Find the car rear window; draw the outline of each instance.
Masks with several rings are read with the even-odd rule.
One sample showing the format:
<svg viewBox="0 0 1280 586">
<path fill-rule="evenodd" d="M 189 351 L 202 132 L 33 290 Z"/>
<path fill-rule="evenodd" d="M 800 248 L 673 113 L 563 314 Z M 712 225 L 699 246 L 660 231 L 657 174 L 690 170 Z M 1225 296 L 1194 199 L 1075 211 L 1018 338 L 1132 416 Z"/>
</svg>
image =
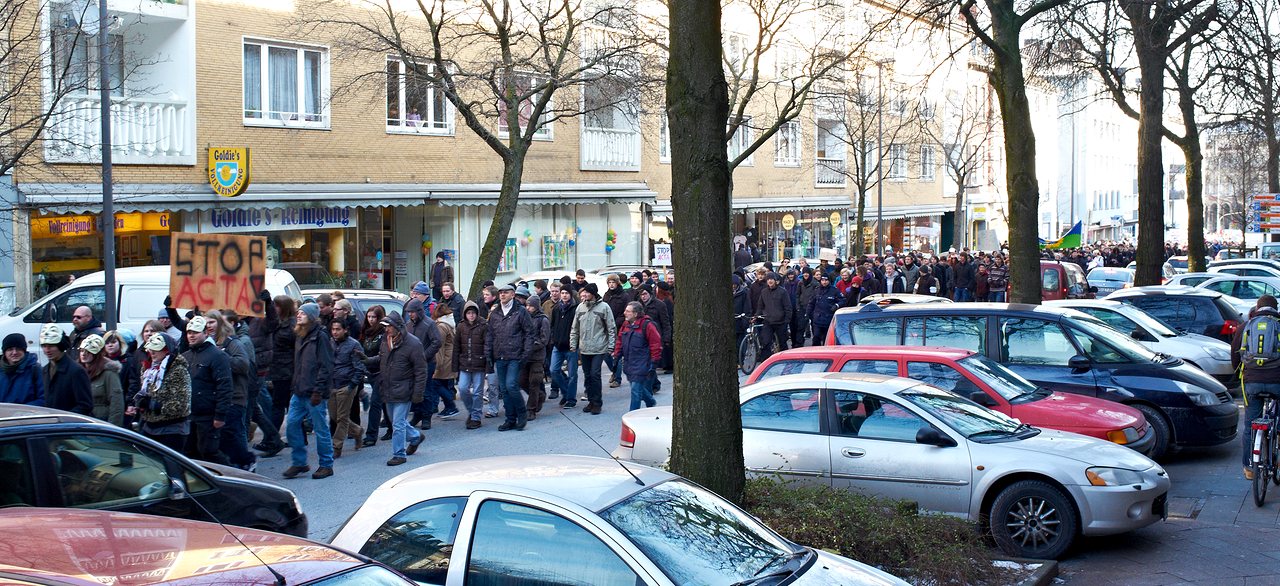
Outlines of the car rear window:
<svg viewBox="0 0 1280 586">
<path fill-rule="evenodd" d="M 888 376 L 899 376 L 898 363 L 894 360 L 869 360 L 855 359 L 846 361 L 841 367 L 840 372 L 851 373 L 857 373 L 878 374 Z"/>
<path fill-rule="evenodd" d="M 880 318 L 877 319 L 852 320 L 847 329 L 843 340 L 837 340 L 842 344 L 873 345 L 900 345 L 902 323 L 900 319 L 892 318 Z"/>
<path fill-rule="evenodd" d="M 929 316 L 909 318 L 906 322 L 904 344 L 910 346 L 949 347 L 960 348 L 980 353 L 985 353 L 985 347 L 987 318 L 979 316 Z"/>
<path fill-rule="evenodd" d="M 828 372 L 832 361 L 827 359 L 796 359 L 794 360 L 780 360 L 770 365 L 755 381 L 758 382 L 773 377 L 792 374 L 807 374 Z"/>
</svg>

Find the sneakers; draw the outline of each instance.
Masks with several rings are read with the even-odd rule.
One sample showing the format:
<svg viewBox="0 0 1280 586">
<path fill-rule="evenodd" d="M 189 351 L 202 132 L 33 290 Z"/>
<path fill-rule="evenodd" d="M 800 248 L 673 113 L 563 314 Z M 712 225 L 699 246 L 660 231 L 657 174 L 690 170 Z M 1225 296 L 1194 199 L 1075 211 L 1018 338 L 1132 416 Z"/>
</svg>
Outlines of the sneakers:
<svg viewBox="0 0 1280 586">
<path fill-rule="evenodd" d="M 609 388 L 616 388 L 620 387 L 621 384 L 619 380 L 611 380 L 609 384 Z"/>
<path fill-rule="evenodd" d="M 411 441 L 405 450 L 408 455 L 413 455 L 417 451 L 419 447 L 424 441 L 425 437 L 420 435 L 416 441 Z"/>
<path fill-rule="evenodd" d="M 562 409 L 571 409 L 576 407 L 576 401 L 572 401 L 574 402 L 562 402 L 561 405 Z"/>
<path fill-rule="evenodd" d="M 329 477 L 333 475 L 333 469 L 330 467 L 319 467 L 316 471 L 312 476 L 313 479 L 321 479 Z"/>
<path fill-rule="evenodd" d="M 485 413 L 484 416 L 486 418 L 494 418 L 498 417 L 498 415 L 495 411 L 494 413 Z"/>
<path fill-rule="evenodd" d="M 311 470 L 307 464 L 302 466 L 291 466 L 282 473 L 282 476 L 287 479 L 291 479 L 296 477 Z"/>
<path fill-rule="evenodd" d="M 560 394 L 558 390 L 553 390 L 548 394 L 548 399 L 555 399 L 559 398 Z"/>
<path fill-rule="evenodd" d="M 1250 481 L 1254 479 L 1254 473 L 1250 467 L 1244 467 L 1243 472 L 1245 479 Z"/>
<path fill-rule="evenodd" d="M 470 430 L 479 428 L 483 425 L 480 420 L 469 419 L 466 424 L 466 429 Z"/>
<path fill-rule="evenodd" d="M 382 441 L 389 441 L 392 436 L 392 430 L 389 426 L 384 433 L 379 439 Z"/>
<path fill-rule="evenodd" d="M 451 419 L 459 414 L 459 410 L 455 408 L 456 409 L 450 409 L 443 412 L 438 415 L 442 419 Z"/>
<path fill-rule="evenodd" d="M 407 459 L 402 457 L 391 457 L 386 463 L 387 466 L 396 466 L 404 464 L 407 462 Z"/>
</svg>

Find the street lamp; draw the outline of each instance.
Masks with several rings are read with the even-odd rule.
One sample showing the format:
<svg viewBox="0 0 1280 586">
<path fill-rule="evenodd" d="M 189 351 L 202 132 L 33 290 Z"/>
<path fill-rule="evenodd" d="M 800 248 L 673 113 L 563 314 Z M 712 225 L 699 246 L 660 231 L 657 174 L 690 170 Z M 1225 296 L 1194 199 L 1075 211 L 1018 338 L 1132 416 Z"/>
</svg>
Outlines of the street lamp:
<svg viewBox="0 0 1280 586">
<path fill-rule="evenodd" d="M 876 61 L 878 77 L 877 76 L 878 95 L 877 108 L 878 112 L 877 129 L 877 218 L 875 254 L 879 254 L 884 250 L 883 203 L 883 74 L 884 67 L 894 63 L 894 58 L 885 58 Z"/>
</svg>

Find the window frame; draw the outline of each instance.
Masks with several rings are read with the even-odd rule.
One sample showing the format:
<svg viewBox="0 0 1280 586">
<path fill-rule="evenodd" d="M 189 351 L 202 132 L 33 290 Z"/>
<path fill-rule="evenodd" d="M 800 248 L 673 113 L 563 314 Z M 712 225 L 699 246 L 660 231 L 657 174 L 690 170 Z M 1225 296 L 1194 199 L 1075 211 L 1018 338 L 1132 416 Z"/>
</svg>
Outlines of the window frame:
<svg viewBox="0 0 1280 586">
<path fill-rule="evenodd" d="M 908 159 L 906 149 L 906 145 L 901 143 L 892 143 L 888 145 L 888 171 L 885 176 L 887 180 L 896 181 L 901 181 L 907 178 Z"/>
<path fill-rule="evenodd" d="M 498 99 L 497 104 L 497 117 L 496 130 L 499 138 L 506 139 L 510 136 L 506 121 L 506 100 Z M 532 141 L 554 141 L 554 121 L 548 121 L 541 124 L 532 137 Z M 515 73 L 518 87 L 521 78 L 531 79 L 546 78 L 541 74 L 519 71 Z M 531 95 L 520 102 L 521 110 L 527 103 L 531 113 L 536 95 Z M 555 101 L 554 96 L 547 103 L 542 115 L 544 118 L 554 107 Z M 525 129 L 522 125 L 521 132 Z M 535 85 L 531 82 L 529 86 Z M 518 113 L 518 118 L 522 116 Z"/>
<path fill-rule="evenodd" d="M 130 437 L 93 430 L 67 430 L 50 434 L 35 445 L 28 443 L 29 450 L 39 449 L 43 465 L 48 466 L 48 477 L 54 480 L 50 492 L 58 506 L 73 509 L 107 511 L 138 507 L 165 501 L 170 498 L 169 482 L 174 473 L 172 466 L 173 460 L 166 452 Z M 145 500 L 140 497 L 107 501 L 100 500 L 92 503 L 75 505 L 68 503 L 66 488 L 58 477 L 58 467 L 54 458 L 54 442 L 60 440 L 88 438 L 101 442 L 116 442 L 128 445 L 136 452 L 154 460 L 159 473 L 163 476 L 164 489 L 157 496 Z M 88 469 L 86 475 L 93 470 Z M 29 456 L 33 461 L 35 456 Z"/>
<path fill-rule="evenodd" d="M 849 358 L 840 365 L 838 372 L 844 373 L 863 374 L 880 374 L 886 376 L 900 376 L 901 366 L 897 359 L 877 358 Z M 848 370 L 847 367 L 861 363 L 869 363 L 873 365 L 880 363 L 884 363 L 893 365 L 893 373 L 879 372 L 874 370 L 870 371 L 856 370 Z"/>
<path fill-rule="evenodd" d="M 668 116 L 664 108 L 661 113 L 660 119 L 659 142 L 659 152 L 658 159 L 660 164 L 671 164 L 672 160 L 669 121 Z"/>
<path fill-rule="evenodd" d="M 1078 342 L 1074 338 L 1068 327 L 1056 321 L 1035 317 L 1018 317 L 999 317 L 997 323 L 998 333 L 1000 337 L 999 346 L 1000 354 L 997 361 L 1002 364 L 1029 367 L 1038 367 L 1059 368 L 1066 367 L 1071 357 L 1083 354 Z M 1037 322 L 1056 328 L 1070 347 L 1071 353 L 1061 364 L 1049 362 L 1035 362 L 1015 361 L 1008 351 L 1011 346 L 1006 338 L 1005 327 L 1005 322 L 1015 320 L 1026 322 Z M 1048 352 L 1047 348 L 1043 351 Z"/>
<path fill-rule="evenodd" d="M 932 145 L 920 145 L 920 181 L 925 182 L 932 182 L 936 180 L 936 158 L 935 151 Z"/>
<path fill-rule="evenodd" d="M 753 118 L 750 116 L 743 116 L 739 124 L 726 144 L 726 152 L 728 160 L 731 161 L 736 158 L 754 143 L 754 130 L 750 125 Z M 752 154 L 743 159 L 739 166 L 754 166 L 754 151 Z"/>
<path fill-rule="evenodd" d="M 775 146 L 775 156 L 774 167 L 796 168 L 800 167 L 803 148 L 799 121 L 793 120 L 780 125 L 773 138 Z M 784 152 L 784 139 L 789 141 L 785 147 L 788 152 Z"/>
<path fill-rule="evenodd" d="M 915 444 L 915 437 L 916 433 L 912 433 L 909 438 L 901 439 L 886 437 L 868 437 L 860 434 L 862 424 L 853 434 L 845 433 L 840 421 L 841 415 L 837 395 L 843 393 L 860 395 L 859 403 L 865 403 L 865 399 L 870 396 L 876 399 L 880 404 L 879 411 L 883 411 L 884 406 L 888 404 L 908 414 L 921 422 L 924 426 L 937 427 L 931 422 L 912 410 L 903 406 L 895 400 L 855 390 L 839 389 L 829 389 L 831 402 L 831 410 L 835 418 L 831 437 L 854 438 L 859 440 L 878 441 L 911 444 Z M 863 418 L 863 423 L 870 418 L 868 412 Z"/>
<path fill-rule="evenodd" d="M 326 130 L 331 128 L 330 94 L 331 90 L 331 59 L 330 46 L 250 36 L 241 36 L 241 97 L 242 125 L 249 127 L 257 127 Z M 297 112 L 270 111 L 270 52 L 272 48 L 295 51 L 297 59 L 297 65 L 295 85 Z M 259 90 L 258 117 L 251 117 L 245 101 L 249 89 L 245 83 L 245 50 L 250 44 L 259 47 Z M 319 100 L 318 112 L 314 114 L 305 112 L 306 104 L 306 56 L 308 52 L 319 53 L 320 65 L 317 93 Z M 318 120 L 306 120 L 310 116 L 316 116 Z M 282 116 L 296 116 L 296 119 L 287 119 Z M 278 113 L 282 118 L 272 117 Z"/>
<path fill-rule="evenodd" d="M 373 539 L 396 518 L 416 511 L 429 504 L 433 506 L 440 504 L 452 504 L 457 506 L 457 511 L 454 516 L 453 525 L 446 532 L 451 534 L 451 540 L 447 543 L 442 542 L 442 550 L 448 551 L 443 557 L 448 561 L 440 584 L 447 583 L 447 575 L 451 567 L 453 550 L 457 547 L 468 505 L 468 498 L 464 496 L 446 496 L 416 502 L 398 511 L 390 516 L 369 535 L 359 549 L 360 554 L 380 562 L 395 569 L 416 581 L 437 585 L 428 578 L 420 576 L 418 570 L 408 570 L 393 564 L 391 560 L 386 560 L 379 556 L 395 552 L 389 549 L 382 551 L 368 551 Z M 386 547 L 384 543 L 378 546 Z"/>
<path fill-rule="evenodd" d="M 398 71 L 397 90 L 397 99 L 400 116 L 398 119 L 399 125 L 392 125 L 389 110 L 384 118 L 385 129 L 388 134 L 443 136 L 454 136 L 456 131 L 456 109 L 446 96 L 443 100 L 444 113 L 438 117 L 434 111 L 416 121 L 407 120 L 405 113 L 409 106 L 409 77 L 405 61 L 398 56 L 388 55 L 386 61 L 388 69 L 392 63 L 397 64 Z M 427 85 L 426 104 L 433 109 L 436 102 L 437 93 L 442 91 L 438 85 L 423 80 L 422 84 Z M 391 96 L 387 94 L 386 107 L 390 106 Z M 390 90 L 391 79 L 387 79 L 387 90 Z M 437 118 L 443 123 L 443 127 L 437 126 Z M 435 63 L 426 65 L 434 71 Z M 415 122 L 417 126 L 409 126 L 407 122 Z M 391 75 L 387 70 L 386 75 Z"/>
</svg>

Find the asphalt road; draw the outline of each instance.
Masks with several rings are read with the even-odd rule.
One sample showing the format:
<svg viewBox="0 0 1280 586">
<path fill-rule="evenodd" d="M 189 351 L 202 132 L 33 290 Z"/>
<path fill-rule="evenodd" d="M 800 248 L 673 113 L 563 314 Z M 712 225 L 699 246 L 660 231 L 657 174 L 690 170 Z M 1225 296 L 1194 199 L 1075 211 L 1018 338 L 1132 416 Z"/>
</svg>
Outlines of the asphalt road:
<svg viewBox="0 0 1280 586">
<path fill-rule="evenodd" d="M 316 481 L 305 475 L 287 480 L 280 475 L 290 464 L 290 451 L 288 447 L 275 457 L 259 459 L 258 473 L 281 482 L 296 493 L 309 520 L 309 537 L 327 542 L 341 525 L 363 504 L 370 493 L 387 480 L 421 466 L 437 462 L 493 456 L 516 456 L 526 454 L 567 454 L 605 456 L 618 446 L 621 415 L 629 408 L 630 392 L 625 380 L 619 388 L 609 389 L 605 373 L 603 412 L 599 416 L 581 412 L 585 402 L 579 401 L 577 408 L 561 410 L 556 404 L 558 400 L 549 400 L 538 419 L 529 423 L 524 431 L 498 432 L 502 418 L 484 419 L 481 429 L 465 430 L 465 413 L 449 421 L 434 418 L 432 429 L 424 432 L 426 440 L 415 455 L 409 456 L 407 464 L 389 468 L 385 462 L 390 458 L 391 446 L 389 440 L 356 452 L 350 439 L 346 443 L 342 457 L 335 462 L 333 477 Z M 671 405 L 672 375 L 659 375 L 663 389 L 656 397 L 659 405 Z M 314 471 L 316 465 L 316 457 L 313 449 L 307 460 Z"/>
</svg>

